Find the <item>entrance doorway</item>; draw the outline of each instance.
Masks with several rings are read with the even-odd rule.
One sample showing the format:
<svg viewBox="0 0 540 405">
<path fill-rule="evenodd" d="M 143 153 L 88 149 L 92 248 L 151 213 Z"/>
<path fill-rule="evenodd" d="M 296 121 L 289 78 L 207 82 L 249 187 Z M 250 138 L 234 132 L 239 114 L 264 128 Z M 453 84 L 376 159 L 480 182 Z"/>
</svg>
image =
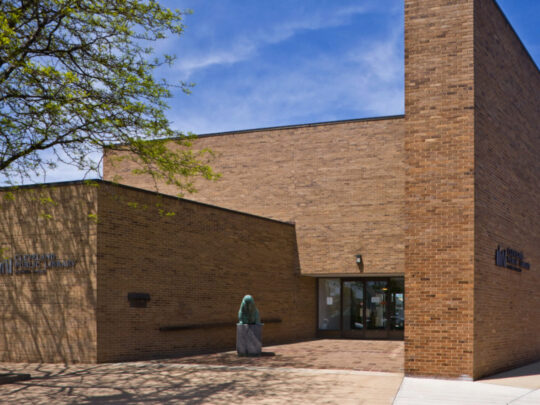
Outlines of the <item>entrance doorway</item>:
<svg viewBox="0 0 540 405">
<path fill-rule="evenodd" d="M 378 277 L 376 278 L 318 278 L 318 336 L 323 337 L 338 337 L 368 339 L 403 339 L 404 325 L 404 277 Z"/>
</svg>

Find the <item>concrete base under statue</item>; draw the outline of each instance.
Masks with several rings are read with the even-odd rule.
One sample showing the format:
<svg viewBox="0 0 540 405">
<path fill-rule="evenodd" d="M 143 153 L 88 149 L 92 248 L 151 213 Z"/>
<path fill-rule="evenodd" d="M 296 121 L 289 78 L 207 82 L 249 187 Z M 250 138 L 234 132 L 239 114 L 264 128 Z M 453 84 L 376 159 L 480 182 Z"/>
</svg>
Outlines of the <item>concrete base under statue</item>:
<svg viewBox="0 0 540 405">
<path fill-rule="evenodd" d="M 239 356 L 260 356 L 262 351 L 262 324 L 237 324 L 237 333 L 236 344 L 237 352 Z"/>
</svg>

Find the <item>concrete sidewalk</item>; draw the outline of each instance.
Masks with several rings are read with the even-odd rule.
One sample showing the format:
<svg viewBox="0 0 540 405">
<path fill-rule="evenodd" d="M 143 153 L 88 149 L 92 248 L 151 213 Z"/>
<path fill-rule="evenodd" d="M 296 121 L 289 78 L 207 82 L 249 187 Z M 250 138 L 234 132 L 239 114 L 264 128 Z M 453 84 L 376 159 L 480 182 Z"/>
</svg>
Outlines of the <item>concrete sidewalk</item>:
<svg viewBox="0 0 540 405">
<path fill-rule="evenodd" d="M 501 405 L 540 405 L 540 361 L 530 365 L 499 374 L 474 382 L 415 378 L 405 377 L 393 405 Z"/>
</svg>

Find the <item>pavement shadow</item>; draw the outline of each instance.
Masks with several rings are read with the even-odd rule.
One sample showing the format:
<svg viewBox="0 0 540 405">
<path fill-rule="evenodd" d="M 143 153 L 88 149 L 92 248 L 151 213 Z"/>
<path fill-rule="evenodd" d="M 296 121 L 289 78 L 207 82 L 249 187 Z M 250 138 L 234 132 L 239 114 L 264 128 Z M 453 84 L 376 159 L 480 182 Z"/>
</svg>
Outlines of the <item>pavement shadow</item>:
<svg viewBox="0 0 540 405">
<path fill-rule="evenodd" d="M 528 365 L 513 369 L 486 377 L 485 377 L 480 380 L 489 380 L 505 378 L 522 377 L 529 376 L 533 376 L 537 375 L 540 376 L 540 362 L 536 362 Z"/>
<path fill-rule="evenodd" d="M 191 356 L 162 360 L 161 361 L 166 363 L 189 364 L 209 365 L 232 366 L 247 366 L 274 367 L 278 368 L 282 367 L 295 368 L 314 368 L 312 363 L 309 360 L 308 356 L 289 356 L 273 352 L 266 352 L 262 351 L 261 356 L 238 356 L 236 352 L 225 352 L 203 355 Z"/>
<path fill-rule="evenodd" d="M 26 367 L 24 371 L 32 374 L 32 380 L 6 385 L 0 388 L 0 395 L 3 401 L 10 403 L 32 403 L 37 398 L 44 403 L 48 400 L 52 403 L 103 404 L 118 404 L 138 402 L 178 403 L 193 404 L 204 403 L 210 397 L 236 388 L 236 381 L 213 381 L 209 379 L 203 384 L 199 383 L 195 384 L 194 375 L 198 370 L 175 370 L 171 372 L 160 367 L 138 367 L 134 365 L 122 367 L 104 365 L 57 367 L 49 365 L 37 365 L 33 367 Z"/>
<path fill-rule="evenodd" d="M 112 364 L 67 366 L 49 364 L 41 365 L 14 365 L 10 371 L 24 372 L 32 374 L 32 380 L 0 386 L 1 403 L 34 403 L 69 404 L 119 404 L 138 403 L 181 404 L 196 405 L 205 403 L 220 404 L 238 403 L 247 400 L 254 402 L 271 398 L 291 398 L 292 403 L 328 389 L 328 382 L 317 378 L 315 374 L 310 378 L 294 373 L 287 373 L 286 378 L 281 374 L 267 370 L 232 370 L 190 366 L 142 363 L 120 363 Z"/>
<path fill-rule="evenodd" d="M 164 359 L 159 361 L 166 363 L 226 366 L 241 366 L 279 368 L 325 369 L 390 372 L 399 373 L 403 371 L 403 342 L 335 340 L 321 339 L 289 344 L 268 346 L 261 356 L 255 357 L 248 357 L 238 356 L 236 352 L 232 351 Z"/>
</svg>

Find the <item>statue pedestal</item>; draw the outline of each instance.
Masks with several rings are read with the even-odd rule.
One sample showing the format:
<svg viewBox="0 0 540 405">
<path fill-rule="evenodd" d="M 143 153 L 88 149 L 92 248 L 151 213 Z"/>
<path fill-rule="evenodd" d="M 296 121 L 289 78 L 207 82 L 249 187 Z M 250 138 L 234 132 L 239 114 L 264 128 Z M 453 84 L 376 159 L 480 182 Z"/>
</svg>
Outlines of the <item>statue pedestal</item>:
<svg viewBox="0 0 540 405">
<path fill-rule="evenodd" d="M 237 333 L 236 344 L 237 352 L 239 356 L 257 356 L 261 355 L 262 349 L 262 324 L 237 324 Z"/>
</svg>

